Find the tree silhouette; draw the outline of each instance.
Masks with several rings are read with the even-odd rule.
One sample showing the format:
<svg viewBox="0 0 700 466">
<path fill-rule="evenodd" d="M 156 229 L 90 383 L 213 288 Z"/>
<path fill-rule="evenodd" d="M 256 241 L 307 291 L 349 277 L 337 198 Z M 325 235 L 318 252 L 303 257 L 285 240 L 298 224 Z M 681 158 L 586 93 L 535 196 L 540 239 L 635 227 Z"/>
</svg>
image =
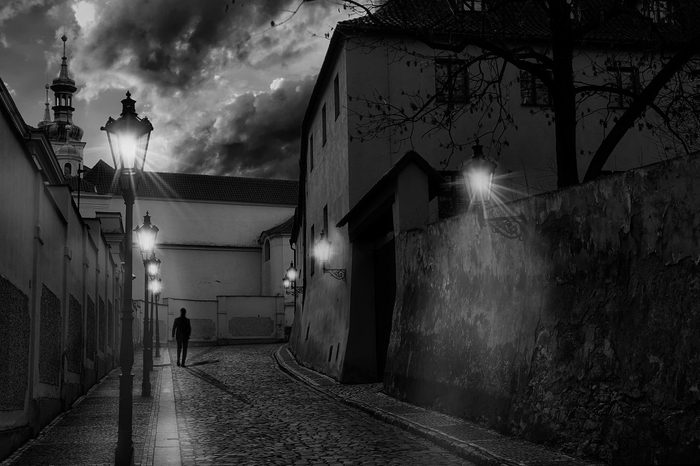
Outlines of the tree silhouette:
<svg viewBox="0 0 700 466">
<path fill-rule="evenodd" d="M 368 138 L 388 130 L 411 135 L 418 124 L 447 133 L 453 149 L 465 144 L 452 137 L 455 121 L 464 114 L 480 115 L 478 121 L 493 123 L 487 128 L 481 124 L 477 137 L 490 137 L 496 144 L 509 145 L 503 135 L 509 126 L 517 125 L 506 104 L 509 82 L 505 80 L 509 66 L 521 71 L 520 79 L 530 78 L 548 92 L 546 105 L 532 106 L 531 113 L 544 112 L 554 127 L 557 183 L 560 188 L 579 183 L 577 140 L 580 119 L 595 117 L 607 132 L 593 153 L 584 176 L 584 181 L 596 178 L 624 136 L 634 127 L 654 132 L 671 152 L 677 146 L 687 153 L 697 150 L 700 113 L 698 53 L 700 49 L 700 2 L 689 0 L 390 0 L 383 2 L 340 0 L 332 2 L 362 17 L 338 24 L 335 33 L 376 37 L 376 46 L 386 46 L 381 37 L 387 35 L 419 41 L 437 50 L 455 54 L 475 46 L 482 52 L 468 56 L 465 64 L 470 68 L 469 99 L 446 105 L 436 96 L 405 88 L 403 92 L 406 102 L 392 102 L 380 95 L 359 97 L 367 105 L 357 134 L 362 138 Z M 418 66 L 420 55 L 409 47 L 394 47 L 395 60 L 405 60 L 408 66 Z M 607 57 L 603 62 L 587 55 L 592 50 Z"/>
</svg>

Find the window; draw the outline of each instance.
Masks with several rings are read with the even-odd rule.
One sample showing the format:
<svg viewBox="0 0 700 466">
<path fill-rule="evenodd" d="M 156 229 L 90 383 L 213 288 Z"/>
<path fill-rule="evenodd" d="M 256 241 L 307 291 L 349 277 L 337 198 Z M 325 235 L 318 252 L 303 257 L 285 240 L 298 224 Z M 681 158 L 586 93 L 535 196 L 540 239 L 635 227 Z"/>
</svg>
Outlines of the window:
<svg viewBox="0 0 700 466">
<path fill-rule="evenodd" d="M 672 3 L 670 0 L 644 0 L 641 4 L 640 12 L 655 23 L 667 23 L 672 22 L 672 16 L 673 12 Z"/>
<path fill-rule="evenodd" d="M 484 0 L 455 0 L 456 7 L 458 11 L 462 12 L 477 11 L 486 11 L 486 6 Z"/>
<path fill-rule="evenodd" d="M 313 248 L 315 247 L 315 229 L 314 225 L 311 225 L 310 232 L 310 243 L 311 247 L 310 249 L 312 252 L 309 256 L 310 264 L 307 264 L 307 267 L 310 271 L 310 275 L 313 276 L 315 272 L 315 257 L 313 257 Z"/>
<path fill-rule="evenodd" d="M 322 108 L 322 145 L 325 146 L 327 139 L 327 125 L 326 108 L 326 104 L 324 104 Z"/>
<path fill-rule="evenodd" d="M 340 113 L 340 99 L 339 80 L 339 76 L 336 74 L 334 81 L 334 105 L 335 119 L 337 119 Z"/>
<path fill-rule="evenodd" d="M 462 103 L 467 102 L 469 96 L 468 81 L 468 71 L 466 62 L 462 60 L 446 59 L 438 59 L 435 63 L 435 68 L 436 78 L 435 82 L 436 88 L 436 99 L 438 103 Z"/>
<path fill-rule="evenodd" d="M 269 240 L 266 240 L 264 244 L 264 258 L 265 262 L 266 262 L 270 260 L 270 244 Z"/>
<path fill-rule="evenodd" d="M 64 176 L 68 177 L 71 176 L 72 176 L 72 171 L 71 164 L 69 163 L 65 163 L 64 168 Z"/>
<path fill-rule="evenodd" d="M 528 71 L 520 70 L 520 77 L 521 103 L 524 106 L 541 106 L 543 107 L 551 105 L 551 95 L 548 88 L 543 81 Z"/>
<path fill-rule="evenodd" d="M 329 236 L 328 227 L 328 208 L 326 204 L 323 209 L 323 231 L 327 237 Z"/>
<path fill-rule="evenodd" d="M 633 67 L 615 65 L 617 66 L 608 67 L 608 72 L 612 73 L 615 79 L 614 86 L 621 91 L 625 91 L 628 93 L 637 94 L 639 87 L 639 77 L 637 68 Z M 629 107 L 632 100 L 631 97 L 620 92 L 613 92 L 610 93 L 609 107 L 614 108 L 623 109 Z"/>
<path fill-rule="evenodd" d="M 313 139 L 313 135 L 309 135 L 309 146 L 308 150 L 309 156 L 309 164 L 310 170 L 308 171 L 312 171 L 314 167 L 314 152 Z"/>
</svg>

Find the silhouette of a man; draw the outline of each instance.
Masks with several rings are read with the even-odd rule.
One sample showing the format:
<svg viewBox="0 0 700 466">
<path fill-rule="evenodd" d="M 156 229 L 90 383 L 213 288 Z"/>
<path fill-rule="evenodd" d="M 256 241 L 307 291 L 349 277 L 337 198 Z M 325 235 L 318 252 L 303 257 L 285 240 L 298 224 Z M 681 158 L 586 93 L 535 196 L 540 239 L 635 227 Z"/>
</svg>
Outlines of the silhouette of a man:
<svg viewBox="0 0 700 466">
<path fill-rule="evenodd" d="M 177 346 L 177 365 L 179 366 L 186 367 L 185 362 L 187 354 L 188 341 L 191 333 L 191 328 L 190 321 L 186 316 L 186 308 L 180 308 L 181 316 L 174 320 L 172 331 L 172 337 L 176 338 Z M 182 359 L 181 357 L 182 352 Z"/>
</svg>

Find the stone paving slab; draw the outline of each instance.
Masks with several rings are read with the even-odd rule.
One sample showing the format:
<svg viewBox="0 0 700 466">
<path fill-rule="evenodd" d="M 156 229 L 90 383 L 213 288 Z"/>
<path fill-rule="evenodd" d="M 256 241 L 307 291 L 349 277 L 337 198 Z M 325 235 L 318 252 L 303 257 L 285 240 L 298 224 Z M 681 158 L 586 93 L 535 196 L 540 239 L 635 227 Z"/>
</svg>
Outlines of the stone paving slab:
<svg viewBox="0 0 700 466">
<path fill-rule="evenodd" d="M 83 396 L 77 399 L 71 408 L 61 414 L 43 429 L 35 438 L 28 441 L 1 464 L 6 465 L 113 465 L 118 428 L 119 376 L 121 371 L 118 367 L 109 373 Z M 137 351 L 134 355 L 133 380 L 133 411 L 132 438 L 134 445 L 134 461 L 136 466 L 144 463 L 144 458 L 149 456 L 149 443 L 155 433 L 152 428 L 152 424 L 154 412 L 153 405 L 158 400 L 157 396 L 145 398 L 141 397 L 142 353 Z M 152 393 L 157 394 L 160 383 L 160 369 L 156 367 L 151 375 Z"/>
<path fill-rule="evenodd" d="M 560 466 L 565 465 L 580 466 L 596 464 L 585 462 L 535 444 L 501 435 L 496 432 L 461 419 L 406 403 L 381 393 L 382 383 L 344 385 L 299 364 L 285 344 L 277 350 L 274 355 L 277 362 L 283 370 L 299 380 L 320 391 L 336 397 L 348 404 L 363 410 L 382 420 L 423 436 L 469 460 L 479 465 L 538 466 Z"/>
</svg>

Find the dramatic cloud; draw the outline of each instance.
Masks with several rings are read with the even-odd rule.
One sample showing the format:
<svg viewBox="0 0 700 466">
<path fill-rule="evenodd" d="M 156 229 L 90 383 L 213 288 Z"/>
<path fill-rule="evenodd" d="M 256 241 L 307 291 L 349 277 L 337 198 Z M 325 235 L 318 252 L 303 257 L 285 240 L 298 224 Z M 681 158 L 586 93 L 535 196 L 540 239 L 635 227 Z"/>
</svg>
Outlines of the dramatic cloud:
<svg viewBox="0 0 700 466">
<path fill-rule="evenodd" d="M 298 81 L 274 79 L 268 92 L 243 94 L 239 96 L 210 119 L 204 121 L 176 151 L 185 157 L 182 163 L 192 172 L 234 174 L 246 176 L 288 178 L 296 178 L 298 171 L 299 139 L 301 122 L 315 79 L 308 77 Z"/>
<path fill-rule="evenodd" d="M 0 74 L 16 91 L 18 103 L 28 123 L 35 124 L 43 117 L 44 83 L 58 76 L 62 44 L 58 37 L 66 33 L 71 74 L 80 88 L 74 100 L 74 122 L 85 129 L 85 164 L 90 167 L 100 159 L 110 161 L 109 150 L 99 128 L 109 116 L 117 116 L 126 90 L 137 100 L 137 112 L 150 118 L 154 126 L 147 163 L 149 169 L 249 176 L 295 177 L 297 173 L 300 126 L 311 88 L 328 45 L 326 34 L 348 14 L 332 1 L 270 0 L 12 0 L 0 7 L 0 47 L 8 46 L 0 56 Z"/>
</svg>

